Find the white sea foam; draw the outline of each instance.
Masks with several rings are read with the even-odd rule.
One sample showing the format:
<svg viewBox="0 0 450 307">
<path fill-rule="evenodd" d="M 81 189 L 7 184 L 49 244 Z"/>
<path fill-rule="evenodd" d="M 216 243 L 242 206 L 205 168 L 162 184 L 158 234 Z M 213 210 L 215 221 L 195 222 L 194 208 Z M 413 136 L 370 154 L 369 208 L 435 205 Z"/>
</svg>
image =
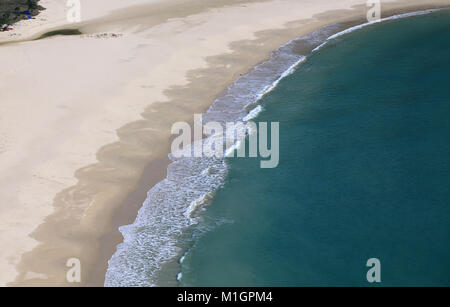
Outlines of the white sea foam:
<svg viewBox="0 0 450 307">
<path fill-rule="evenodd" d="M 281 80 L 290 75 L 294 72 L 296 67 L 300 64 L 306 60 L 306 56 L 302 56 L 286 70 L 271 84 L 264 87 L 262 91 L 258 94 L 256 101 L 252 102 L 252 104 L 259 101 L 260 100 L 266 95 L 275 89 L 278 85 Z"/>
<path fill-rule="evenodd" d="M 207 202 L 211 200 L 212 196 L 212 194 L 208 193 L 203 195 L 191 202 L 188 208 L 186 209 L 185 214 L 186 217 L 191 218 L 197 210 L 203 207 Z M 202 174 L 206 173 L 203 170 Z M 209 169 L 210 168 L 206 169 L 209 170 Z"/>
<path fill-rule="evenodd" d="M 396 15 L 394 15 L 389 17 L 383 18 L 377 21 L 373 21 L 358 25 L 351 27 L 332 35 L 327 38 L 327 40 L 312 50 L 312 52 L 315 52 L 319 50 L 324 46 L 328 44 L 330 40 L 332 40 L 336 38 L 355 31 L 378 23 L 387 21 L 392 20 L 400 19 L 409 17 L 422 15 L 432 13 L 437 11 L 440 9 L 434 9 L 432 10 L 427 10 L 407 13 Z"/>
<path fill-rule="evenodd" d="M 257 117 L 258 115 L 263 109 L 261 105 L 258 105 L 247 114 L 242 120 L 246 122 L 249 121 Z"/>
<path fill-rule="evenodd" d="M 161 269 L 162 265 L 172 260 L 183 251 L 183 246 L 179 245 L 180 236 L 190 227 L 199 222 L 195 213 L 208 197 L 207 195 L 218 188 L 225 178 L 226 170 L 222 160 L 213 158 L 183 158 L 174 161 L 168 168 L 168 177 L 151 189 L 133 224 L 119 227 L 124 239 L 123 243 L 119 244 L 116 252 L 110 260 L 104 286 L 152 286 L 156 285 L 157 272 Z M 205 172 L 208 168 L 213 170 Z"/>
</svg>

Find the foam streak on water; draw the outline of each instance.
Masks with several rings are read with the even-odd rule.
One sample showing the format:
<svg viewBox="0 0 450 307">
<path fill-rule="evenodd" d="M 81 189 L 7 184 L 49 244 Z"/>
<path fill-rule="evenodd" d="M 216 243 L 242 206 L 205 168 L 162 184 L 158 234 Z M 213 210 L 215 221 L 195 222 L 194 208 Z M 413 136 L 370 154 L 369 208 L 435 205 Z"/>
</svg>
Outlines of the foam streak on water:
<svg viewBox="0 0 450 307">
<path fill-rule="evenodd" d="M 331 40 L 341 36 L 363 28 L 377 23 L 392 20 L 404 18 L 421 15 L 428 14 L 438 11 L 440 9 L 435 9 L 433 10 L 427 10 L 407 13 L 396 15 L 391 16 L 389 17 L 383 18 L 377 21 L 373 21 L 362 24 L 346 29 L 328 37 L 326 41 L 315 48 L 314 48 L 312 52 L 316 52 L 317 51 L 324 46 Z"/>
</svg>

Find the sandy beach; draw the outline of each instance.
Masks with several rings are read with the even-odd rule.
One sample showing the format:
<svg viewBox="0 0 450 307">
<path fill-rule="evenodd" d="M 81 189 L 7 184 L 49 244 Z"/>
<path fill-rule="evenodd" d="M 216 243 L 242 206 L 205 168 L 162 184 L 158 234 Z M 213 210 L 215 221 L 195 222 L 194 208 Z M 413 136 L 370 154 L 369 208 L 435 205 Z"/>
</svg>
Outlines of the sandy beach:
<svg viewBox="0 0 450 307">
<path fill-rule="evenodd" d="M 102 286 L 108 261 L 121 239 L 118 226 L 133 222 L 148 190 L 165 176 L 170 146 L 170 128 L 175 121 L 191 121 L 193 113 L 202 113 L 223 90 L 241 75 L 268 57 L 271 51 L 291 40 L 326 25 L 338 22 L 363 20 L 367 12 L 366 0 L 229 0 L 131 0 L 81 0 L 82 22 L 71 24 L 66 21 L 66 0 L 41 0 L 40 5 L 46 8 L 36 19 L 17 23 L 15 31 L 0 33 L 0 52 L 2 56 L 0 81 L 0 285 L 85 286 Z M 449 6 L 449 1 L 408 0 L 404 1 L 382 1 L 383 14 Z M 66 282 L 66 260 L 77 257 L 82 263 L 82 282 L 73 284 Z M 82 35 L 58 36 L 35 40 L 48 32 L 62 29 L 78 29 Z"/>
</svg>

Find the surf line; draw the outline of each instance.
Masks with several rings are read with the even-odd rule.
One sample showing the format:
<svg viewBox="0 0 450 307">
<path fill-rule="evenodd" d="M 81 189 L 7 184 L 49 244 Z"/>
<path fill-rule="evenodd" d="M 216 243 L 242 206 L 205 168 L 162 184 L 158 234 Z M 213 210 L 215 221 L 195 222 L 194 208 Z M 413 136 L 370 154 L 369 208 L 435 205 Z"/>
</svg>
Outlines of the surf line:
<svg viewBox="0 0 450 307">
<path fill-rule="evenodd" d="M 255 158 L 258 156 L 267 160 L 260 161 L 261 168 L 276 168 L 279 163 L 279 122 L 270 122 L 270 132 L 269 131 L 267 122 L 260 122 L 257 124 L 251 121 L 243 122 L 228 122 L 224 124 L 219 122 L 211 121 L 203 125 L 201 114 L 194 114 L 194 142 L 192 143 L 191 125 L 186 122 L 177 122 L 172 125 L 171 131 L 172 135 L 179 135 L 172 141 L 171 150 L 171 156 L 175 158 L 180 158 L 185 157 L 190 158 L 215 157 L 221 159 L 235 157 L 235 151 L 237 151 L 237 157 L 246 157 L 246 144 L 245 140 L 248 135 L 249 143 L 249 157 Z M 204 135 L 208 136 L 204 139 Z"/>
</svg>

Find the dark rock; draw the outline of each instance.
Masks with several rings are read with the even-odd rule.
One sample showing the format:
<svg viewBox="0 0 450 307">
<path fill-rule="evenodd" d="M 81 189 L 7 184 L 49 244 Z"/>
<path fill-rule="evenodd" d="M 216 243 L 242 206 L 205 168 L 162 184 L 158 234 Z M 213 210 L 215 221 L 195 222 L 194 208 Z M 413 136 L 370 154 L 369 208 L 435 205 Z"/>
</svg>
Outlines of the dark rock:
<svg viewBox="0 0 450 307">
<path fill-rule="evenodd" d="M 0 0 L 0 25 L 7 24 L 11 25 L 20 20 L 27 19 L 34 16 L 38 15 L 40 11 L 46 9 L 38 4 L 39 0 Z"/>
</svg>

